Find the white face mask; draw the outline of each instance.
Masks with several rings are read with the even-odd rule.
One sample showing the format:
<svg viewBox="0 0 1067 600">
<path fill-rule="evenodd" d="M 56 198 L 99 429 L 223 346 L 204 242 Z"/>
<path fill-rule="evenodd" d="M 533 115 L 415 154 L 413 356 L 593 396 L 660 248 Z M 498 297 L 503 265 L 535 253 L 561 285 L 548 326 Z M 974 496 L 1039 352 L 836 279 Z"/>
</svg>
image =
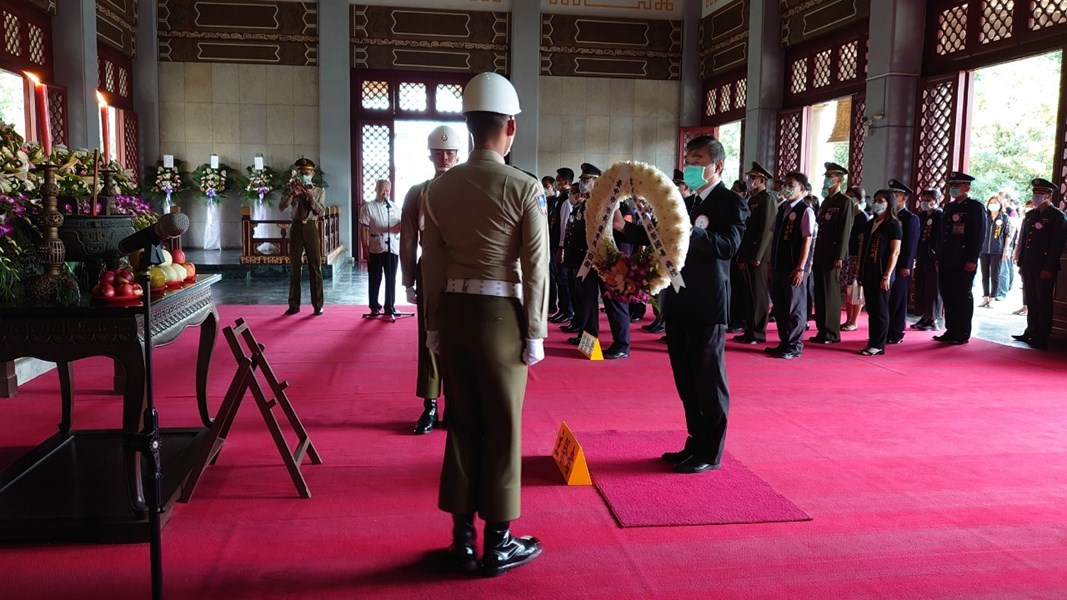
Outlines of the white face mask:
<svg viewBox="0 0 1067 600">
<path fill-rule="evenodd" d="M 937 207 L 937 203 L 932 201 L 927 201 L 922 203 L 924 210 L 928 211 L 932 211 L 936 209 Z"/>
<path fill-rule="evenodd" d="M 794 200 L 799 197 L 801 188 L 798 186 L 783 186 L 782 190 L 783 194 L 786 198 L 790 200 Z"/>
<path fill-rule="evenodd" d="M 884 213 L 887 209 L 888 205 L 884 202 L 873 202 L 871 205 L 872 213 L 875 215 L 880 215 Z"/>
<path fill-rule="evenodd" d="M 589 180 L 584 179 L 579 182 L 579 190 L 582 194 L 586 194 L 590 193 L 591 189 L 591 184 Z"/>
<path fill-rule="evenodd" d="M 1043 194 L 1032 194 L 1031 201 L 1035 207 L 1040 206 L 1046 201 L 1046 196 Z"/>
</svg>

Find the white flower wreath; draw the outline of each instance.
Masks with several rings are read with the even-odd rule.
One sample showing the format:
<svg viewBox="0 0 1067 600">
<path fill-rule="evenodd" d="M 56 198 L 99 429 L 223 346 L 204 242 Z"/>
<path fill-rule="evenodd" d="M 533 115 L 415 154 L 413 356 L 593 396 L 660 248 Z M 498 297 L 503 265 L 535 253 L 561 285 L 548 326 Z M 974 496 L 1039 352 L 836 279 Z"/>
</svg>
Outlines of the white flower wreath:
<svg viewBox="0 0 1067 600">
<path fill-rule="evenodd" d="M 626 294 L 627 284 L 653 295 L 673 282 L 678 286 L 682 285 L 680 273 L 687 254 L 691 227 L 680 193 L 672 180 L 654 166 L 641 162 L 628 161 L 615 163 L 602 174 L 587 202 L 586 211 L 586 234 L 590 252 L 585 265 L 596 269 L 611 292 Z M 620 202 L 628 198 L 633 198 L 638 210 L 643 213 L 651 212 L 656 224 L 646 217 L 642 220 L 651 242 L 651 266 L 647 273 L 626 273 L 627 269 L 634 270 L 634 262 L 620 260 L 620 253 L 611 233 L 611 218 Z"/>
</svg>

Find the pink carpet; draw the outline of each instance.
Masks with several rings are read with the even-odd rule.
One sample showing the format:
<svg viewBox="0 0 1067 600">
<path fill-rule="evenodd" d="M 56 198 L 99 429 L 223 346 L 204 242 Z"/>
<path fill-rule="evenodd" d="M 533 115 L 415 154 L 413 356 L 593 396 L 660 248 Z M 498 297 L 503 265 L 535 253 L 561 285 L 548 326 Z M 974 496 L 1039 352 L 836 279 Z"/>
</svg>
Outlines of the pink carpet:
<svg viewBox="0 0 1067 600">
<path fill-rule="evenodd" d="M 725 453 L 720 470 L 693 475 L 680 475 L 672 472 L 670 466 L 658 458 L 663 451 L 678 449 L 686 436 L 686 432 L 656 431 L 607 431 L 576 434 L 585 452 L 593 480 L 620 526 L 637 527 L 755 523 L 811 520 L 810 517 L 729 453 Z"/>
<path fill-rule="evenodd" d="M 450 520 L 435 505 L 445 435 L 411 435 L 422 402 L 414 396 L 416 322 L 407 318 L 394 324 L 360 319 L 364 306 L 327 306 L 325 316 L 282 317 L 283 306 L 221 306 L 223 324 L 246 317 L 288 391 L 325 463 L 303 467 L 313 498 L 299 500 L 253 402 L 246 401 L 217 464 L 208 468 L 191 503 L 177 506 L 163 534 L 165 592 L 168 599 L 393 599 L 427 598 L 622 599 L 631 598 L 973 600 L 1067 599 L 1067 356 L 974 341 L 963 347 L 930 343 L 930 334 L 908 332 L 905 342 L 879 357 L 857 357 L 867 332 L 845 332 L 843 344 L 807 347 L 798 361 L 767 358 L 761 348 L 728 343 L 727 360 L 732 396 L 727 450 L 813 518 L 809 521 L 710 527 L 619 527 L 594 486 L 566 487 L 549 456 L 562 420 L 574 431 L 683 431 L 684 422 L 663 343 L 634 327 L 633 355 L 625 361 L 583 361 L 554 327 L 546 347 L 547 360 L 531 370 L 523 423 L 523 513 L 513 530 L 539 536 L 546 550 L 534 563 L 491 581 L 444 574 L 434 557 L 448 543 Z M 148 545 L 56 544 L 0 545 L 0 598 L 125 600 L 149 597 Z M 54 432 L 59 414 L 58 381 L 54 371 L 23 386 L 17 399 L 0 399 L 0 468 Z M 165 428 L 197 423 L 193 389 L 195 330 L 154 354 L 158 408 Z M 75 363 L 75 428 L 117 427 L 120 403 L 110 393 L 110 361 L 98 358 Z M 212 366 L 211 399 L 220 402 L 236 366 L 220 338 Z"/>
</svg>

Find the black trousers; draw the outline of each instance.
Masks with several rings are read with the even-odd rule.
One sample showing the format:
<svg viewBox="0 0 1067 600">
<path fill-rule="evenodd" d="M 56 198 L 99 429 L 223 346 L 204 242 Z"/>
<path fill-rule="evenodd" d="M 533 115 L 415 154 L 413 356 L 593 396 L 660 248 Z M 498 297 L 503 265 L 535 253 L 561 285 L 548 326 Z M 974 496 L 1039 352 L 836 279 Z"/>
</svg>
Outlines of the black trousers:
<svg viewBox="0 0 1067 600">
<path fill-rule="evenodd" d="M 842 300 L 840 282 L 840 269 L 829 267 L 813 267 L 811 278 L 814 280 L 814 308 L 815 322 L 820 336 L 831 341 L 840 341 L 840 335 Z"/>
<path fill-rule="evenodd" d="M 581 319 L 582 331 L 587 332 L 595 336 L 599 336 L 599 306 L 603 285 L 602 281 L 596 272 L 591 270 L 581 282 Z M 613 347 L 628 352 L 630 348 L 630 330 L 629 305 L 609 298 L 602 298 L 611 331 Z"/>
<path fill-rule="evenodd" d="M 368 260 L 369 282 L 369 305 L 372 310 L 382 310 L 382 305 L 377 301 L 384 274 L 385 286 L 385 312 L 389 313 L 393 312 L 395 305 L 396 278 L 398 262 L 398 256 L 390 252 L 383 252 L 379 253 L 370 253 Z"/>
<path fill-rule="evenodd" d="M 687 321 L 668 309 L 665 316 L 668 352 L 676 387 L 683 405 L 689 438 L 685 448 L 701 459 L 714 464 L 719 464 L 723 454 L 730 398 L 724 355 L 726 325 Z"/>
<path fill-rule="evenodd" d="M 980 265 L 982 276 L 982 280 L 983 296 L 1003 299 L 1008 291 L 1007 287 L 1008 281 L 1006 270 L 1010 270 L 1010 264 L 1001 258 L 1002 254 L 986 254 L 984 253 L 980 255 Z"/>
<path fill-rule="evenodd" d="M 938 287 L 938 274 L 933 261 L 917 261 L 913 274 L 916 290 L 916 308 L 922 319 L 928 322 L 940 321 L 943 317 L 943 308 L 941 296 Z"/>
<path fill-rule="evenodd" d="M 902 277 L 897 275 L 888 293 L 888 340 L 897 341 L 903 339 L 905 332 L 908 298 L 912 276 Z"/>
<path fill-rule="evenodd" d="M 780 343 L 779 347 L 783 350 L 792 351 L 799 351 L 803 348 L 802 337 L 806 325 L 807 307 L 807 286 L 808 274 L 799 286 L 791 286 L 791 273 L 776 273 L 772 273 L 771 284 L 771 299 L 773 304 Z"/>
<path fill-rule="evenodd" d="M 567 266 L 561 263 L 552 262 L 550 273 L 555 283 L 556 297 L 556 302 L 555 304 L 557 311 L 569 315 L 573 315 L 575 311 L 572 299 L 572 294 L 570 276 L 570 272 Z"/>
<path fill-rule="evenodd" d="M 974 306 L 974 302 L 972 290 L 974 283 L 975 272 L 968 272 L 961 266 L 949 266 L 941 265 L 938 276 L 939 289 L 943 300 L 945 319 L 945 336 L 949 339 L 961 341 L 968 341 L 971 333 Z"/>
<path fill-rule="evenodd" d="M 1040 344 L 1046 344 L 1050 335 L 1052 324 L 1052 316 L 1055 280 L 1055 276 L 1051 279 L 1041 279 L 1039 270 L 1023 269 L 1021 273 L 1023 288 L 1024 303 L 1027 308 L 1027 327 L 1024 335 L 1028 336 L 1031 340 Z"/>
<path fill-rule="evenodd" d="M 864 298 L 868 315 L 869 327 L 868 347 L 884 349 L 886 344 L 890 325 L 890 300 L 891 290 L 881 290 L 881 280 L 869 281 L 863 281 Z"/>
<path fill-rule="evenodd" d="M 741 283 L 739 287 L 743 289 L 743 295 L 742 300 L 745 313 L 744 319 L 746 327 L 746 334 L 759 340 L 765 340 L 770 308 L 769 291 L 768 264 L 764 262 L 758 267 L 754 267 L 749 264 L 740 272 Z"/>
<path fill-rule="evenodd" d="M 747 330 L 749 326 L 747 319 L 747 312 L 746 308 L 747 304 L 744 299 L 746 292 L 745 288 L 741 282 L 742 275 L 737 265 L 736 261 L 730 261 L 730 285 L 729 326 L 730 329 L 742 328 Z"/>
</svg>

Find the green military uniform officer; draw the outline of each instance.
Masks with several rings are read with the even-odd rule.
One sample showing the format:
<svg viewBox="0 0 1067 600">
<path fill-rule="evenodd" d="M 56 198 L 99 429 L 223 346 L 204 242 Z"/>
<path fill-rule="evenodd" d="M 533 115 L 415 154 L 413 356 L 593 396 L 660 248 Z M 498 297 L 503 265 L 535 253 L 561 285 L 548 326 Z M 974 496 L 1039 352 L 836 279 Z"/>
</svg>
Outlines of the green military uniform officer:
<svg viewBox="0 0 1067 600">
<path fill-rule="evenodd" d="M 289 232 L 289 253 L 291 273 L 287 315 L 299 313 L 301 291 L 301 260 L 306 255 L 309 275 L 311 302 L 315 315 L 322 315 L 324 304 L 320 238 L 317 222 L 325 213 L 325 190 L 312 182 L 316 169 L 315 162 L 302 157 L 295 163 L 296 175 L 287 187 L 279 204 L 279 210 L 291 209 L 292 220 Z"/>
<path fill-rule="evenodd" d="M 439 423 L 437 402 L 441 389 L 437 357 L 425 344 L 426 334 L 425 306 L 421 294 L 423 284 L 418 257 L 421 233 L 424 228 L 423 204 L 426 190 L 432 179 L 412 186 L 405 197 L 402 210 L 399 259 L 402 273 L 402 281 L 407 294 L 407 300 L 417 306 L 418 332 L 418 353 L 416 395 L 424 400 L 424 409 L 414 426 L 414 434 L 428 434 Z M 448 126 L 443 125 L 434 129 L 428 136 L 428 147 L 435 172 L 434 179 L 454 167 L 457 161 L 457 153 L 465 142 L 455 130 Z"/>
<path fill-rule="evenodd" d="M 449 423 L 437 506 L 453 515 L 453 541 L 448 553 L 461 571 L 474 572 L 478 567 L 473 516 L 476 511 L 485 522 L 482 573 L 491 576 L 529 562 L 541 553 L 540 541 L 531 537 L 516 538 L 510 534 L 510 522 L 520 515 L 521 467 L 521 413 L 529 366 L 544 358 L 543 339 L 547 336 L 548 264 L 549 241 L 546 198 L 539 182 L 504 163 L 517 131 L 513 116 L 520 112 L 517 94 L 508 80 L 494 73 L 481 73 L 468 82 L 463 95 L 463 110 L 476 147 L 467 162 L 441 175 L 430 184 L 426 194 L 422 260 L 427 321 L 427 346 L 440 352 L 445 393 L 449 400 Z"/>
</svg>

